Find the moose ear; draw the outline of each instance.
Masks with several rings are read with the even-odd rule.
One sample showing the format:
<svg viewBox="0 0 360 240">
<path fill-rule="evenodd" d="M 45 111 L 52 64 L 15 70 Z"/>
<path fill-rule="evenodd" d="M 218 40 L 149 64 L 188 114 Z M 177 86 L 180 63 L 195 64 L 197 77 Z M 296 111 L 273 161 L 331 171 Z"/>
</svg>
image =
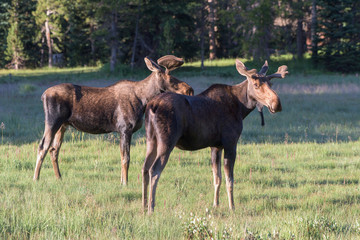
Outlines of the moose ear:
<svg viewBox="0 0 360 240">
<path fill-rule="evenodd" d="M 162 72 L 162 70 L 160 66 L 150 59 L 146 57 L 145 56 L 144 60 L 148 69 L 153 72 Z"/>
<path fill-rule="evenodd" d="M 247 73 L 247 68 L 245 66 L 240 60 L 236 59 L 236 68 L 239 73 L 240 74 L 244 76 L 248 76 Z"/>
<path fill-rule="evenodd" d="M 240 74 L 246 77 L 250 77 L 250 79 L 252 75 L 256 73 L 256 69 L 248 70 L 244 64 L 245 63 L 243 63 L 238 59 L 236 59 L 236 68 L 239 73 Z"/>
<path fill-rule="evenodd" d="M 160 66 L 162 66 L 166 68 L 166 73 L 170 73 L 169 72 L 174 70 L 184 64 L 184 62 L 182 58 L 179 58 L 175 56 L 171 55 L 167 55 L 158 59 L 157 62 Z"/>
</svg>

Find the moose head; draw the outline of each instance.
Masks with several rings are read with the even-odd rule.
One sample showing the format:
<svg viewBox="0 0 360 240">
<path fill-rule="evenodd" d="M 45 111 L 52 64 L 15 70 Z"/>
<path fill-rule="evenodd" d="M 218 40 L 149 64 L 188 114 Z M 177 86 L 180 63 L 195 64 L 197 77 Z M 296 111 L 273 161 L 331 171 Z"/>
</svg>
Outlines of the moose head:
<svg viewBox="0 0 360 240">
<path fill-rule="evenodd" d="M 250 98 L 257 102 L 256 104 L 259 111 L 264 105 L 268 108 L 271 113 L 280 112 L 282 109 L 280 100 L 278 96 L 275 91 L 270 87 L 272 86 L 271 79 L 274 78 L 284 78 L 287 73 L 287 66 L 284 65 L 279 67 L 277 72 L 273 74 L 266 76 L 268 69 L 268 64 L 267 60 L 258 73 L 256 69 L 249 70 L 245 66 L 241 61 L 237 59 L 236 62 L 236 68 L 238 72 L 242 75 L 246 77 L 249 82 L 247 92 Z"/>
<path fill-rule="evenodd" d="M 179 58 L 172 55 L 167 55 L 158 59 L 157 63 L 148 58 L 144 59 L 147 66 L 149 70 L 153 72 L 157 80 L 158 86 L 161 92 L 169 92 L 167 91 L 174 92 L 179 94 L 188 95 L 193 95 L 194 93 L 193 89 L 187 84 L 170 75 L 170 72 L 181 66 L 184 62 L 182 58 Z M 166 68 L 164 71 L 162 67 Z"/>
</svg>

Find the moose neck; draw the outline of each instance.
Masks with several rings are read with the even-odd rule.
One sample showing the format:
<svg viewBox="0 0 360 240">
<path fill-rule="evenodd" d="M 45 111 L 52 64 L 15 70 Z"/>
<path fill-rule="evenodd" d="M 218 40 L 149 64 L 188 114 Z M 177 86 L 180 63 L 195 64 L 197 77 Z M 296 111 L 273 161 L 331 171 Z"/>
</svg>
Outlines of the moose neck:
<svg viewBox="0 0 360 240">
<path fill-rule="evenodd" d="M 248 84 L 250 84 L 248 80 L 246 80 L 241 83 L 237 85 L 233 86 L 233 92 L 236 97 L 237 97 L 241 104 L 240 105 L 240 110 L 242 118 L 245 119 L 248 114 L 255 109 L 257 101 L 255 100 L 249 96 L 248 91 Z"/>
<path fill-rule="evenodd" d="M 136 94 L 138 97 L 142 102 L 144 106 L 155 96 L 161 93 L 161 89 L 157 79 L 156 73 L 153 73 L 143 80 L 139 82 L 138 83 L 136 90 Z"/>
</svg>

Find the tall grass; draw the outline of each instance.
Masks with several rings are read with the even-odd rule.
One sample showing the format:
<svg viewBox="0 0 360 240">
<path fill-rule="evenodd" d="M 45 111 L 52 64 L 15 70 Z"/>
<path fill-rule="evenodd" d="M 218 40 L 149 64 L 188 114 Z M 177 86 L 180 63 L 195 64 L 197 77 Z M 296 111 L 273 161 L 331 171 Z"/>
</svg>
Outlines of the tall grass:
<svg viewBox="0 0 360 240">
<path fill-rule="evenodd" d="M 276 81 L 275 85 L 282 102 L 283 112 L 273 115 L 265 111 L 265 127 L 260 127 L 260 118 L 256 110 L 244 120 L 244 130 L 237 147 L 234 194 L 236 211 L 228 211 L 228 203 L 224 182 L 221 187 L 219 208 L 212 209 L 213 188 L 209 149 L 191 152 L 174 149 L 158 184 L 155 212 L 151 217 L 144 215 L 141 208 L 141 171 L 146 149 L 143 128 L 134 135 L 131 148 L 131 160 L 128 186 L 120 186 L 120 154 L 117 134 L 95 135 L 84 134 L 70 128 L 65 135 L 65 140 L 60 153 L 60 170 L 64 179 L 56 181 L 49 156 L 45 158 L 39 182 L 32 181 L 38 143 L 43 133 L 44 118 L 40 97 L 44 89 L 53 84 L 53 79 L 47 80 L 42 74 L 34 77 L 34 81 L 0 84 L 0 122 L 4 123 L 1 134 L 0 159 L 0 239 L 201 239 L 205 238 L 224 239 L 360 239 L 360 115 L 355 106 L 360 100 L 360 96 L 356 89 L 345 94 L 341 91 L 334 91 L 326 87 L 338 84 L 346 89 L 360 86 L 355 75 L 297 75 Z M 208 76 L 201 74 L 195 76 L 178 73 L 199 92 L 214 82 L 233 84 L 242 79 L 238 76 L 234 77 Z M 318 92 L 306 92 L 308 86 L 321 85 L 323 90 Z M 84 84 L 98 79 L 79 74 Z M 22 79 L 31 79 L 25 74 Z"/>
<path fill-rule="evenodd" d="M 238 146 L 238 157 L 235 167 L 235 212 L 229 211 L 224 185 L 221 189 L 220 204 L 219 209 L 212 209 L 213 188 L 210 162 L 210 153 L 208 149 L 194 152 L 183 152 L 177 149 L 173 152 L 159 182 L 155 214 L 150 217 L 143 215 L 141 208 L 141 170 L 145 148 L 144 143 L 139 141 L 132 146 L 132 158 L 130 172 L 129 187 L 120 186 L 120 165 L 118 145 L 112 142 L 100 140 L 65 142 L 60 157 L 60 166 L 63 176 L 63 181 L 56 181 L 49 158 L 45 161 L 39 183 L 33 183 L 31 179 L 34 166 L 36 143 L 20 145 L 1 145 L 0 152 L 2 159 L 0 166 L 0 182 L 2 186 L 0 198 L 0 235 L 4 238 L 67 238 L 76 239 L 91 238 L 179 239 L 189 237 L 187 230 L 192 227 L 195 216 L 203 223 L 205 217 L 214 236 L 221 236 L 226 228 L 230 238 L 244 238 L 252 235 L 258 239 L 267 239 L 269 235 L 274 239 L 314 239 L 325 236 L 329 239 L 354 239 L 360 237 L 359 226 L 359 182 L 360 166 L 358 162 L 360 154 L 360 142 L 318 144 L 314 143 L 280 144 L 247 144 Z"/>
</svg>

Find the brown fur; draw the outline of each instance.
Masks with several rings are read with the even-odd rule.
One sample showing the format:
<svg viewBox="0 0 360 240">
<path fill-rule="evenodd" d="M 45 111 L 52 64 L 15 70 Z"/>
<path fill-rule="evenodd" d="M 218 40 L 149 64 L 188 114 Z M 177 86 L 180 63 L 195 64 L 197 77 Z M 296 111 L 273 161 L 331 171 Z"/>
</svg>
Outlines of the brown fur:
<svg viewBox="0 0 360 240">
<path fill-rule="evenodd" d="M 266 106 L 273 113 L 281 111 L 281 104 L 277 94 L 270 88 L 270 78 L 275 77 L 284 77 L 287 72 L 283 66 L 281 72 L 269 76 L 265 76 L 267 69 L 267 61 L 260 71 L 246 69 L 243 63 L 237 60 L 236 64 L 238 72 L 248 78 L 241 83 L 233 86 L 218 84 L 213 85 L 203 92 L 196 96 L 187 96 L 170 93 L 164 93 L 153 98 L 146 107 L 145 116 L 145 122 L 147 145 L 146 156 L 142 171 L 143 177 L 143 208 L 148 207 L 149 214 L 154 210 L 156 187 L 162 171 L 166 164 L 171 152 L 175 146 L 184 150 L 195 150 L 207 147 L 211 147 L 211 155 L 215 189 L 214 206 L 219 205 L 219 191 L 221 183 L 221 156 L 224 149 L 224 169 L 230 209 L 234 209 L 233 192 L 233 171 L 236 155 L 236 146 L 243 128 L 242 121 L 256 106 Z M 146 192 L 150 181 L 149 200 Z"/>
<path fill-rule="evenodd" d="M 181 94 L 186 94 L 193 95 L 193 90 L 189 85 L 169 75 L 170 71 L 182 65 L 183 61 L 173 56 L 166 56 L 167 62 L 161 65 L 166 68 L 166 72 L 157 64 L 149 59 L 145 58 L 146 65 L 153 73 L 142 81 L 136 82 L 126 80 L 120 81 L 108 87 L 100 88 L 81 86 L 68 83 L 60 84 L 49 88 L 43 93 L 42 98 L 45 116 L 45 128 L 44 135 L 39 145 L 34 176 L 34 180 L 39 179 L 40 171 L 43 160 L 48 150 L 50 151 L 55 174 L 57 178 L 62 178 L 58 166 L 58 156 L 64 134 L 68 125 L 72 126 L 80 131 L 96 134 L 115 132 L 120 133 L 120 145 L 122 164 L 122 169 L 121 182 L 126 185 L 128 178 L 128 170 L 130 159 L 130 144 L 132 134 L 142 126 L 142 120 L 146 104 L 155 96 L 163 92 L 169 91 Z"/>
</svg>

